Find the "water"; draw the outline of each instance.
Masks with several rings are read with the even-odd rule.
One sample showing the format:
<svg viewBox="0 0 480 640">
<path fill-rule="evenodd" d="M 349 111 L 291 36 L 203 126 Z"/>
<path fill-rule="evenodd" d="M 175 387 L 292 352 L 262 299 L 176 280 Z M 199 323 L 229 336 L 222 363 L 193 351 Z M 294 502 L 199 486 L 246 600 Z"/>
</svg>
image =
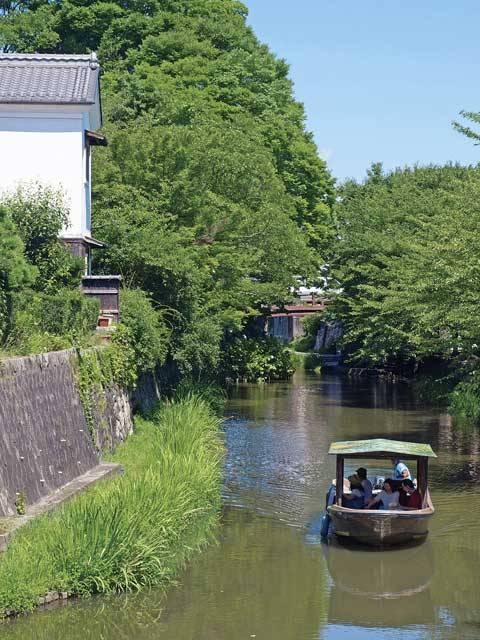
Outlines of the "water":
<svg viewBox="0 0 480 640">
<path fill-rule="evenodd" d="M 337 377 L 297 377 L 290 384 L 239 387 L 228 406 L 225 433 L 228 449 L 225 477 L 223 522 L 218 544 L 199 555 L 167 596 L 155 590 L 129 597 L 95 598 L 54 607 L 2 626 L 0 637 L 28 640 L 151 640 L 155 639 L 196 640 L 334 640 L 424 640 L 480 639 L 480 549 L 478 519 L 480 504 L 480 431 L 454 427 L 448 416 L 420 407 L 405 387 L 365 381 L 353 382 Z M 430 443 L 439 456 L 430 468 L 430 486 L 436 510 L 428 540 L 422 545 L 404 549 L 385 551 L 341 547 L 338 543 L 322 544 L 318 537 L 318 520 L 327 486 L 334 475 L 334 462 L 325 455 L 331 440 L 386 437 Z"/>
</svg>

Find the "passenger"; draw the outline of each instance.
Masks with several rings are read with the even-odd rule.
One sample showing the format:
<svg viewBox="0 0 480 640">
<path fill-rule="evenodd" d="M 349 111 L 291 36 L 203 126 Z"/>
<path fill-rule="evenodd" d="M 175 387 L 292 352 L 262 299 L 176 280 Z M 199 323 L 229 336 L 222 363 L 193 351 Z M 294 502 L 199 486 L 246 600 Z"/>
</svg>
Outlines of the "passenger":
<svg viewBox="0 0 480 640">
<path fill-rule="evenodd" d="M 373 487 L 370 481 L 367 476 L 367 470 L 361 467 L 357 469 L 356 473 L 360 479 L 363 488 L 364 494 L 364 499 L 365 505 L 369 503 L 373 496 Z"/>
<path fill-rule="evenodd" d="M 372 498 L 368 504 L 366 508 L 371 509 L 375 505 L 381 503 L 380 508 L 385 510 L 398 508 L 399 502 L 399 492 L 392 489 L 392 480 L 387 478 L 384 482 L 382 491 Z"/>
<path fill-rule="evenodd" d="M 407 479 L 411 479 L 411 475 L 409 470 L 407 466 L 397 457 L 391 459 L 394 466 L 393 473 L 393 480 L 400 481 Z"/>
<path fill-rule="evenodd" d="M 364 492 L 361 481 L 358 475 L 355 474 L 348 477 L 348 480 L 350 484 L 350 493 L 344 493 L 343 496 L 344 499 L 343 504 L 344 507 L 355 509 L 360 509 L 364 508 L 365 501 L 364 500 Z"/>
<path fill-rule="evenodd" d="M 402 509 L 407 510 L 417 510 L 422 509 L 422 498 L 421 494 L 419 490 L 415 488 L 413 481 L 409 479 L 405 479 L 402 483 L 402 490 L 400 493 L 400 504 Z"/>
</svg>

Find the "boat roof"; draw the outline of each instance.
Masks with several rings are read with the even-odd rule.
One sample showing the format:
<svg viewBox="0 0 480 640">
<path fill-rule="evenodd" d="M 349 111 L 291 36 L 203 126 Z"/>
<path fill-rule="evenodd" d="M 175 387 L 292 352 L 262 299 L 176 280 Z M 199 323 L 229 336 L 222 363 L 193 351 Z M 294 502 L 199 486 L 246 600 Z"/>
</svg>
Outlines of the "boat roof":
<svg viewBox="0 0 480 640">
<path fill-rule="evenodd" d="M 335 442 L 330 445 L 329 454 L 334 455 L 341 455 L 351 457 L 367 457 L 373 453 L 373 457 L 388 457 L 394 454 L 398 454 L 405 458 L 429 457 L 433 458 L 437 457 L 430 445 L 421 443 L 416 443 L 384 439 L 373 439 Z"/>
</svg>

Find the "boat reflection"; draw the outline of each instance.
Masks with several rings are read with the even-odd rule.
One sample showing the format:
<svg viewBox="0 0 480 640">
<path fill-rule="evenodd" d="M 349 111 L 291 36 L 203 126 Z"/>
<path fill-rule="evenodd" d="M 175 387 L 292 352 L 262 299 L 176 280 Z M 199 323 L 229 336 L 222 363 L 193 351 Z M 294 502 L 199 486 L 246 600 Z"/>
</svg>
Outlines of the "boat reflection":
<svg viewBox="0 0 480 640">
<path fill-rule="evenodd" d="M 430 584 L 433 574 L 433 554 L 429 543 L 419 546 L 389 551 L 375 551 L 359 549 L 350 549 L 333 541 L 323 547 L 329 574 L 332 582 L 329 605 L 329 623 L 356 625 L 364 627 L 390 627 L 420 625 L 430 625 L 436 619 L 430 591 Z"/>
</svg>

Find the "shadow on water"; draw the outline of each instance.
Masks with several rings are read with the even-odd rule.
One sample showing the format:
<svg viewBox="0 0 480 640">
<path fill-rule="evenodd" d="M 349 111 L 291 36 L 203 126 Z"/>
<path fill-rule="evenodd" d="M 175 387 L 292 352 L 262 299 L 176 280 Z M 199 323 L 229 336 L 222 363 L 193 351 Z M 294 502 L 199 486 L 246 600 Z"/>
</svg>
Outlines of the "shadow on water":
<svg viewBox="0 0 480 640">
<path fill-rule="evenodd" d="M 151 591 L 131 597 L 99 598 L 55 608 L 0 627 L 0 638 L 30 640 L 106 640 L 174 638 L 178 640 L 241 640 L 253 637 L 263 640 L 452 640 L 480 640 L 480 541 L 477 515 L 480 509 L 480 431 L 454 426 L 448 416 L 421 406 L 406 386 L 366 381 L 352 381 L 334 376 L 316 377 L 296 376 L 292 383 L 259 386 L 247 385 L 234 389 L 228 405 L 225 435 L 228 451 L 225 464 L 224 499 L 225 508 L 218 543 L 197 557 L 166 598 L 160 591 Z M 378 551 L 336 544 L 321 545 L 314 523 L 324 504 L 326 490 L 334 476 L 334 461 L 326 454 L 331 440 L 383 437 L 431 443 L 439 457 L 431 465 L 430 487 L 436 510 L 427 542 L 416 547 Z M 389 473 L 389 469 L 375 468 L 371 462 L 368 473 Z"/>
</svg>

